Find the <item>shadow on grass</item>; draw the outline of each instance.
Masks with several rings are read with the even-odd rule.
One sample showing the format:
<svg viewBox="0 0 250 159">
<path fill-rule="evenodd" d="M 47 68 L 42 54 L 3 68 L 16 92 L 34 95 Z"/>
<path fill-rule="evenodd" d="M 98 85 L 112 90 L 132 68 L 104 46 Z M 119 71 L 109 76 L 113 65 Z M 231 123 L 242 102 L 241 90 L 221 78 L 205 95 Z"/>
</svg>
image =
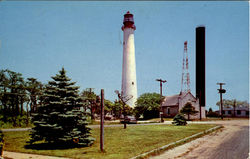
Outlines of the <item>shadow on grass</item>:
<svg viewBox="0 0 250 159">
<path fill-rule="evenodd" d="M 36 144 L 31 144 L 25 145 L 26 150 L 27 149 L 40 150 L 60 150 L 69 149 L 76 148 L 85 147 L 83 146 L 79 146 L 75 144 L 59 143 L 34 143 Z"/>
</svg>

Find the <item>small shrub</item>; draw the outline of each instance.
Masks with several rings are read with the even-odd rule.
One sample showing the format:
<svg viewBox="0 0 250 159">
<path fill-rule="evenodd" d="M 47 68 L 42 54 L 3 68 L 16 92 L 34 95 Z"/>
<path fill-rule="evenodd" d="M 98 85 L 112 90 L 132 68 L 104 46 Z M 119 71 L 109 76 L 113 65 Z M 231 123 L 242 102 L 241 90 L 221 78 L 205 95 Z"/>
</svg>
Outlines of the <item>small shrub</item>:
<svg viewBox="0 0 250 159">
<path fill-rule="evenodd" d="M 218 113 L 214 112 L 208 112 L 206 116 L 209 117 L 219 117 L 220 115 Z"/>
<path fill-rule="evenodd" d="M 187 123 L 185 118 L 183 114 L 177 114 L 173 119 L 173 120 L 172 124 L 177 125 L 186 125 Z"/>
<path fill-rule="evenodd" d="M 14 120 L 15 120 L 15 124 L 12 119 L 13 118 L 7 118 L 7 121 L 5 122 L 2 120 L 0 120 L 0 128 L 5 129 L 12 128 L 16 128 L 23 127 L 21 128 L 28 127 L 33 127 L 33 123 L 32 123 L 30 118 L 26 119 L 28 118 L 26 116 L 22 116 L 18 115 L 20 116 L 16 116 Z"/>
</svg>

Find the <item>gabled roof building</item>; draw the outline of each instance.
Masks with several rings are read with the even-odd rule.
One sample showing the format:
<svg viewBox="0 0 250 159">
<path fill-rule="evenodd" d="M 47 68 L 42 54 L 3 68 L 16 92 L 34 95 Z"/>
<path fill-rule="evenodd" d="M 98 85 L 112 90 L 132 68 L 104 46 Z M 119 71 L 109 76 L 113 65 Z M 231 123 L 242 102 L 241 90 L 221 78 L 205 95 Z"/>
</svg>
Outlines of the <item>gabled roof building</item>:
<svg viewBox="0 0 250 159">
<path fill-rule="evenodd" d="M 177 114 L 178 114 L 180 110 L 184 107 L 186 103 L 190 102 L 195 108 L 196 112 L 197 111 L 199 112 L 195 115 L 191 115 L 190 118 L 191 119 L 199 119 L 200 117 L 199 99 L 196 99 L 189 90 L 188 92 L 182 92 L 179 94 L 178 94 L 171 96 L 166 96 L 163 101 L 162 104 L 163 112 L 163 116 L 166 117 L 173 117 Z M 205 118 L 205 107 L 201 107 L 201 117 L 204 118 Z"/>
</svg>

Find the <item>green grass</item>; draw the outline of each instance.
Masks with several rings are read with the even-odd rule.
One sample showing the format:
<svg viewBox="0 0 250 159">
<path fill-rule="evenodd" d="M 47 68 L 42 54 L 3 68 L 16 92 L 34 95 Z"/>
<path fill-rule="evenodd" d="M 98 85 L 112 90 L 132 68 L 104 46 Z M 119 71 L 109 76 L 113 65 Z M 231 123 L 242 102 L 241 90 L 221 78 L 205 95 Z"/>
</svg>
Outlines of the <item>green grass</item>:
<svg viewBox="0 0 250 159">
<path fill-rule="evenodd" d="M 0 125 L 0 129 L 5 129 L 18 128 L 24 128 L 31 127 L 35 126 L 31 123 L 27 124 L 29 125 L 23 124 L 22 124 L 18 126 L 16 126 L 14 127 L 12 123 L 5 123 L 1 122 Z"/>
<path fill-rule="evenodd" d="M 147 120 L 148 121 L 155 122 L 159 122 L 160 120 L 160 118 L 155 118 Z M 164 121 L 173 121 L 173 118 L 163 118 Z"/>
<path fill-rule="evenodd" d="M 114 121 L 110 120 L 112 121 L 106 120 L 104 121 L 104 125 L 112 125 L 121 124 L 119 120 Z M 100 125 L 100 121 L 98 120 L 93 120 L 88 124 L 91 125 Z"/>
<path fill-rule="evenodd" d="M 92 134 L 96 139 L 95 143 L 90 147 L 80 148 L 76 148 L 60 150 L 46 150 L 26 149 L 25 147 L 26 143 L 29 139 L 29 131 L 21 132 L 4 132 L 5 138 L 5 150 L 10 151 L 30 153 L 57 156 L 61 156 L 79 159 L 86 159 L 91 158 L 102 159 L 100 158 L 109 159 L 126 159 L 165 145 L 178 140 L 182 139 L 186 137 L 208 129 L 216 125 L 210 125 L 190 124 L 186 126 L 161 125 L 129 126 L 126 130 L 121 127 L 109 127 L 105 128 L 105 138 L 104 145 L 105 153 L 100 153 L 99 142 L 99 129 L 92 129 Z"/>
</svg>

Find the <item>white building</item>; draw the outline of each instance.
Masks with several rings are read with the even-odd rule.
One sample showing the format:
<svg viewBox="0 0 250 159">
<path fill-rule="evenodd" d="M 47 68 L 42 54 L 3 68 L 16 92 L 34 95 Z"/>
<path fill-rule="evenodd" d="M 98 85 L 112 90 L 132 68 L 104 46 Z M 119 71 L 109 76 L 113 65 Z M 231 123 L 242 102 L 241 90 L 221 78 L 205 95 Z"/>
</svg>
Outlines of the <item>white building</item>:
<svg viewBox="0 0 250 159">
<path fill-rule="evenodd" d="M 249 108 L 247 107 L 235 107 L 235 109 L 230 107 L 225 107 L 227 108 L 223 108 L 223 112 L 222 112 L 224 117 L 249 117 Z M 220 113 L 219 109 L 218 111 L 214 111 L 217 112 L 219 115 Z"/>
<path fill-rule="evenodd" d="M 186 103 L 190 102 L 195 109 L 198 113 L 194 115 L 190 115 L 190 119 L 199 119 L 200 117 L 199 99 L 197 99 L 193 96 L 191 92 L 186 92 L 171 96 L 166 96 L 162 104 L 163 112 L 163 116 L 166 117 L 173 117 L 181 111 L 182 107 L 184 107 Z M 207 117 L 205 115 L 205 107 L 201 107 L 201 117 L 203 118 Z"/>
</svg>

